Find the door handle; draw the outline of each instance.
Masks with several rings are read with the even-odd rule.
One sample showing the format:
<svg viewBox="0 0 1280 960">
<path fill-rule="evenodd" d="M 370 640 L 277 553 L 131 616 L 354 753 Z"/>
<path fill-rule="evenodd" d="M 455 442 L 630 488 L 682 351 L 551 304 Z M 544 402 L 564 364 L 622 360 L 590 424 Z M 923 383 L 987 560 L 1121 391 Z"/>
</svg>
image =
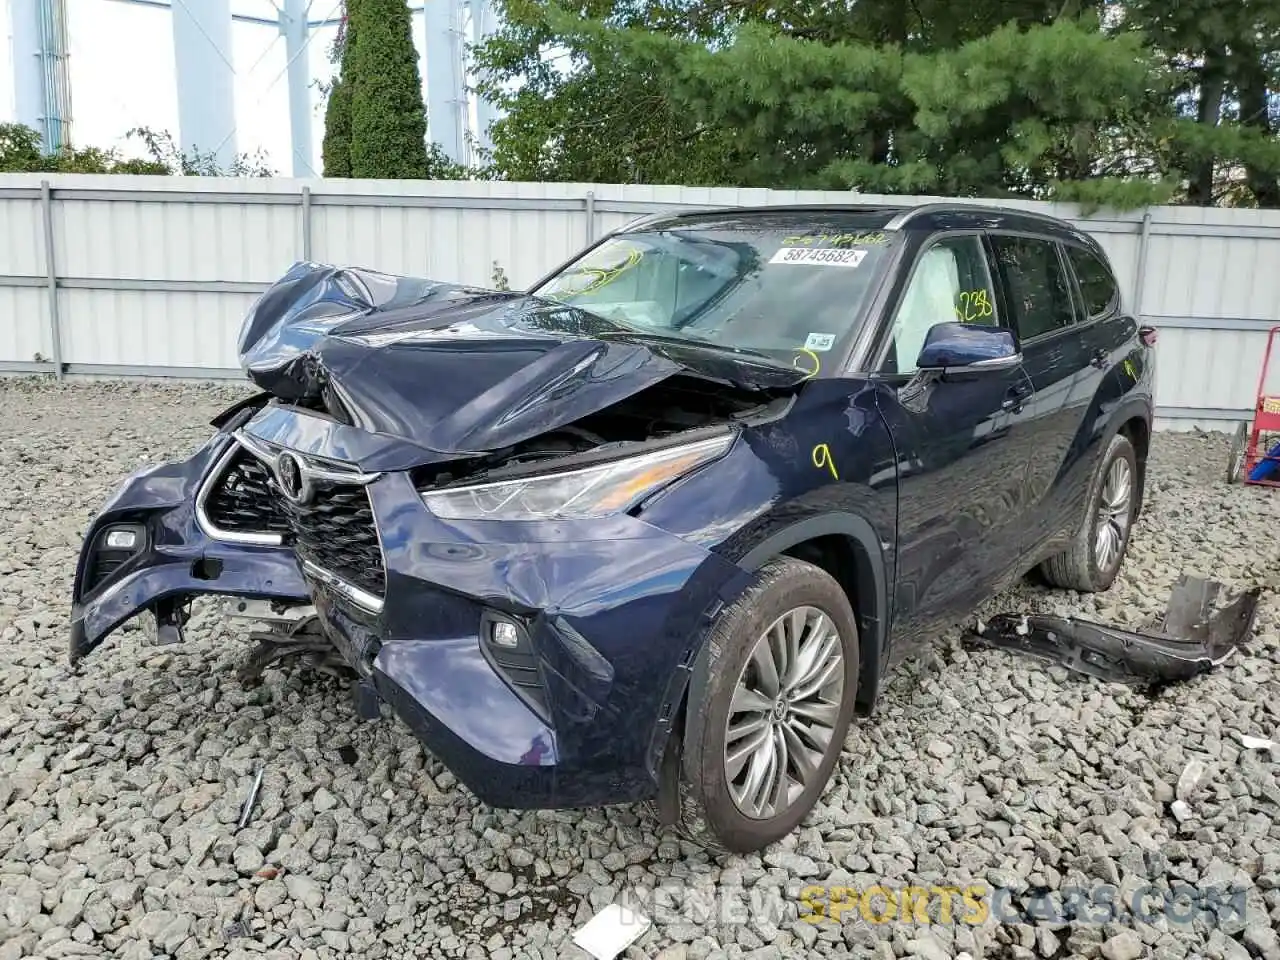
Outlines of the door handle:
<svg viewBox="0 0 1280 960">
<path fill-rule="evenodd" d="M 1109 353 L 1103 349 L 1098 349 L 1093 353 L 1090 361 L 1092 365 L 1100 369 L 1104 369 L 1109 359 Z"/>
<path fill-rule="evenodd" d="M 1019 382 L 1009 387 L 1001 406 L 1003 410 L 1014 412 L 1020 412 L 1024 405 L 1025 400 L 1033 393 L 1030 385 L 1024 382 Z"/>
</svg>

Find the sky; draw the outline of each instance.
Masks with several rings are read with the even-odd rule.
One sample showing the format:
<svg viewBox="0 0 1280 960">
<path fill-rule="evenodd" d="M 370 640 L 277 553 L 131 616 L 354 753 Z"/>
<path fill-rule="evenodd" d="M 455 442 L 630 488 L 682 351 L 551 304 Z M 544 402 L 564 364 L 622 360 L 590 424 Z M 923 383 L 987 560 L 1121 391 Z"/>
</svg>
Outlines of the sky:
<svg viewBox="0 0 1280 960">
<path fill-rule="evenodd" d="M 170 12 L 111 0 L 66 0 L 69 38 L 73 141 L 79 146 L 118 147 L 124 156 L 143 156 L 140 145 L 123 137 L 130 128 L 144 126 L 179 134 Z M 237 150 L 246 154 L 261 148 L 269 166 L 284 177 L 292 174 L 284 36 L 269 26 L 234 22 L 232 27 L 233 61 L 236 73 Z M 0 50 L 0 120 L 14 120 L 9 9 L 10 0 L 0 0 L 0 20 L 5 38 Z M 329 26 L 311 31 L 308 52 L 312 80 L 329 81 L 334 68 L 326 58 L 337 29 Z M 313 166 L 319 172 L 323 121 L 321 93 L 311 89 Z M 231 0 L 232 13 L 271 18 L 276 15 L 272 0 Z M 327 20 L 339 11 L 339 0 L 312 0 L 311 20 Z M 414 39 L 421 57 L 424 44 L 421 15 L 414 15 Z"/>
</svg>

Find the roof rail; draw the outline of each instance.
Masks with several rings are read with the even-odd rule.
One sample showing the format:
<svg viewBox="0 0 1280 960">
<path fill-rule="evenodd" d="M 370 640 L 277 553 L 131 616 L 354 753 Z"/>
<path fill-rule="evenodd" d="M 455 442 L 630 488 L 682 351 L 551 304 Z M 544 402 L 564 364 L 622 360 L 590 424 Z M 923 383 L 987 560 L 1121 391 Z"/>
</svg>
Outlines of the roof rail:
<svg viewBox="0 0 1280 960">
<path fill-rule="evenodd" d="M 984 203 L 973 203 L 960 200 L 928 202 L 911 207 L 896 216 L 886 224 L 885 229 L 900 229 L 907 225 L 913 218 L 931 213 L 946 212 L 955 212 L 959 210 L 983 213 L 1007 214 L 1012 213 L 1061 225 L 1064 221 L 1059 218 L 1038 211 L 1028 210 L 1017 207 L 1006 207 Z"/>
</svg>

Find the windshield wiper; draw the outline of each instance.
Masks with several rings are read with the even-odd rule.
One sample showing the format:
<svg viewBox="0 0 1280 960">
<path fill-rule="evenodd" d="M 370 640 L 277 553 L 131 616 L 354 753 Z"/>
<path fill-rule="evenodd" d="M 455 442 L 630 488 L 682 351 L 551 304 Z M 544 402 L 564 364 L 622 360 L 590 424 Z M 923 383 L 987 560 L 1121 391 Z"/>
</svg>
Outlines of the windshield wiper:
<svg viewBox="0 0 1280 960">
<path fill-rule="evenodd" d="M 667 336 L 637 329 L 625 324 L 618 324 L 626 329 L 622 332 L 614 335 L 620 338 L 655 342 L 663 344 L 694 347 L 710 351 L 748 357 L 763 364 L 784 369 L 792 369 L 767 354 L 756 350 L 724 344 L 689 336 Z"/>
</svg>

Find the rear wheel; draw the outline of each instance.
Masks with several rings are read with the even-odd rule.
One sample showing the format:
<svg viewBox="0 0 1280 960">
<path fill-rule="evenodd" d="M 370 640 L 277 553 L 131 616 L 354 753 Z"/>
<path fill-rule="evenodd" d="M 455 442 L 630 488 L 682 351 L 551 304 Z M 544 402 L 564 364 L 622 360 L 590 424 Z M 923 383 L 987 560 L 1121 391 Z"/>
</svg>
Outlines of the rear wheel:
<svg viewBox="0 0 1280 960">
<path fill-rule="evenodd" d="M 1125 434 L 1118 434 L 1110 440 L 1091 483 L 1087 504 L 1085 522 L 1069 549 L 1045 562 L 1040 570 L 1051 585 L 1083 592 L 1101 592 L 1110 588 L 1118 573 L 1126 552 L 1139 496 L 1139 473 L 1134 448 Z"/>
<path fill-rule="evenodd" d="M 784 556 L 763 567 L 754 585 L 719 617 L 708 640 L 710 658 L 707 684 L 697 703 L 691 701 L 683 751 L 680 829 L 685 836 L 712 848 L 744 853 L 759 850 L 789 834 L 812 808 L 830 780 L 852 718 L 858 679 L 858 634 L 853 610 L 840 584 L 818 567 Z"/>
</svg>

